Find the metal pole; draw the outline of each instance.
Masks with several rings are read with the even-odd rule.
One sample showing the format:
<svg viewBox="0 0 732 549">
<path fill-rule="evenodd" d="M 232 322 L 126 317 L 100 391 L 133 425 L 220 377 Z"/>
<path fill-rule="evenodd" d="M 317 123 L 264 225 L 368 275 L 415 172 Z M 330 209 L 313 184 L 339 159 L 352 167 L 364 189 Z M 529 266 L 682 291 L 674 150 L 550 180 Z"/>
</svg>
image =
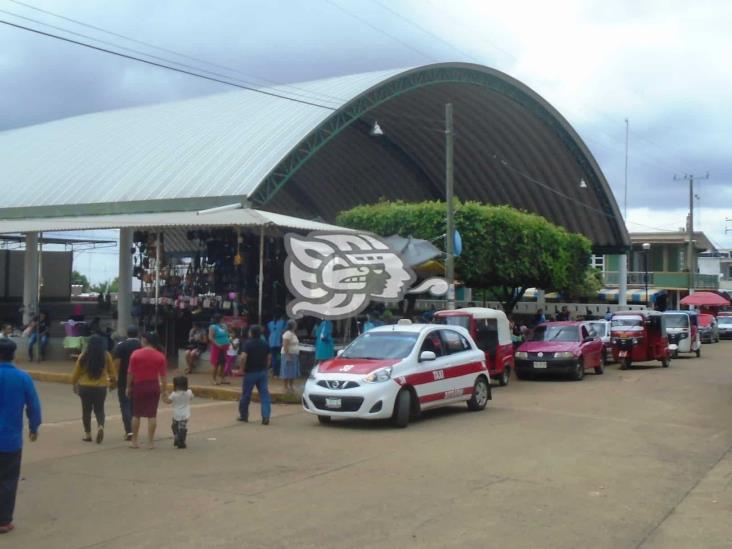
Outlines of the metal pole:
<svg viewBox="0 0 732 549">
<path fill-rule="evenodd" d="M 689 283 L 689 294 L 694 293 L 695 284 L 694 281 L 694 255 L 693 232 L 694 221 L 693 212 L 693 204 L 694 194 L 693 189 L 694 177 L 692 174 L 689 178 L 689 212 L 688 235 L 688 255 Z"/>
<path fill-rule="evenodd" d="M 451 103 L 447 103 L 445 107 L 446 123 L 446 207 L 447 210 L 446 219 L 447 230 L 446 233 L 446 276 L 448 285 L 447 306 L 449 310 L 455 309 L 454 261 L 454 230 L 453 207 L 454 169 L 453 144 L 454 144 L 453 120 L 453 111 Z"/>
<path fill-rule="evenodd" d="M 645 274 L 644 272 L 645 292 L 645 297 L 646 305 L 648 306 L 649 305 L 648 294 L 648 251 L 646 248 L 644 255 L 644 268 Z"/>
<path fill-rule="evenodd" d="M 628 197 L 628 164 L 629 142 L 629 121 L 627 117 L 625 120 L 626 129 L 625 136 L 625 165 L 624 188 L 624 219 L 627 224 L 628 217 L 627 209 Z"/>
<path fill-rule="evenodd" d="M 37 350 L 36 361 L 41 363 L 41 352 L 42 348 L 40 328 L 41 312 L 40 306 L 41 302 L 42 276 L 42 254 L 43 248 L 42 243 L 43 233 L 39 231 L 38 238 L 38 249 L 37 247 L 38 259 L 37 284 L 36 303 L 37 315 L 38 321 L 36 325 L 36 338 Z"/>
<path fill-rule="evenodd" d="M 258 296 L 258 323 L 261 327 L 262 323 L 263 292 L 263 275 L 264 253 L 264 224 L 260 228 L 259 257 L 259 273 Z"/>
<path fill-rule="evenodd" d="M 161 246 L 160 232 L 156 233 L 156 251 L 155 274 L 155 298 L 154 321 L 154 329 L 157 333 L 158 325 L 159 294 L 160 286 L 159 287 L 160 278 Z"/>
</svg>

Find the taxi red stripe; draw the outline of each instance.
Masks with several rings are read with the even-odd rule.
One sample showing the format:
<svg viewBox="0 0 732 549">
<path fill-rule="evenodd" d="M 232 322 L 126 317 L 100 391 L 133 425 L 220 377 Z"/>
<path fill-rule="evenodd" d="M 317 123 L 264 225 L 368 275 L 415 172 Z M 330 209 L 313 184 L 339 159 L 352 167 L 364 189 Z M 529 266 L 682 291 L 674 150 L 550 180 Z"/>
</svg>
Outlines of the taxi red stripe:
<svg viewBox="0 0 732 549">
<path fill-rule="evenodd" d="M 475 363 L 464 364 L 442 368 L 437 368 L 423 372 L 411 374 L 402 378 L 395 378 L 400 385 L 408 384 L 414 386 L 440 381 L 444 379 L 449 379 L 476 373 L 487 370 L 482 362 L 473 362 Z M 442 371 L 443 377 L 435 378 L 435 372 Z"/>
</svg>

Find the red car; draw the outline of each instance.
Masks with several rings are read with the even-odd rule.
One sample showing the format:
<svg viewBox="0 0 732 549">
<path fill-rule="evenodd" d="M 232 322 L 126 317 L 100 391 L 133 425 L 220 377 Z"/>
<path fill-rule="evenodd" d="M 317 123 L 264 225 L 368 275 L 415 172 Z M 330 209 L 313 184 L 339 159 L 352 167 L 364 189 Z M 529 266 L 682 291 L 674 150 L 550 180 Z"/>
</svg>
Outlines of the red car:
<svg viewBox="0 0 732 549">
<path fill-rule="evenodd" d="M 604 370 L 603 342 L 601 338 L 590 335 L 587 322 L 547 322 L 536 327 L 530 339 L 522 344 L 515 353 L 515 367 L 517 376 L 521 379 L 529 378 L 538 373 L 551 373 L 558 372 L 568 375 L 575 380 L 582 380 L 587 369 L 593 369 L 596 374 L 602 374 Z"/>
</svg>

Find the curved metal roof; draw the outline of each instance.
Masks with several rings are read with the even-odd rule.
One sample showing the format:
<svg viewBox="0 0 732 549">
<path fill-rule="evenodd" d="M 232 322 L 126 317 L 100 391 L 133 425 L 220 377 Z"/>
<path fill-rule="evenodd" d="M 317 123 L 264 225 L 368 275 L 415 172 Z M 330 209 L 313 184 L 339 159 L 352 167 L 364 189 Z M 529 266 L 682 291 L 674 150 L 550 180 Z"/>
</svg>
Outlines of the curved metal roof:
<svg viewBox="0 0 732 549">
<path fill-rule="evenodd" d="M 589 237 L 598 248 L 626 248 L 630 242 L 612 193 L 597 163 L 575 131 L 555 109 L 525 85 L 498 71 L 478 65 L 449 63 L 339 77 L 298 84 L 296 93 L 288 86 L 266 90 L 319 104 L 300 103 L 245 90 L 182 101 L 90 114 L 0 133 L 0 186 L 3 190 L 0 218 L 142 212 L 205 208 L 241 200 L 270 211 L 333 221 L 338 211 L 382 198 L 411 200 L 444 199 L 444 103 L 452 102 L 455 114 L 455 192 L 458 198 L 496 204 L 507 204 L 541 214 L 553 222 Z M 368 130 L 376 119 L 386 134 L 375 139 Z"/>
</svg>

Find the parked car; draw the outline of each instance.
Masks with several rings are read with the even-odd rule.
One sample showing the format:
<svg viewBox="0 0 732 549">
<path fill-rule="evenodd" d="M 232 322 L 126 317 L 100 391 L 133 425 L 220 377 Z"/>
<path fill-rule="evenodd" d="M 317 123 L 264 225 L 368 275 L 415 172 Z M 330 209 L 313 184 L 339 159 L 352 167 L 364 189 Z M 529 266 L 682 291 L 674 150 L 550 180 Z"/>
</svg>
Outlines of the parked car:
<svg viewBox="0 0 732 549">
<path fill-rule="evenodd" d="M 720 341 L 719 331 L 716 318 L 711 314 L 699 314 L 699 332 L 702 343 L 716 343 Z"/>
<path fill-rule="evenodd" d="M 719 338 L 732 338 L 732 316 L 719 316 L 717 319 Z"/>
<path fill-rule="evenodd" d="M 566 374 L 575 380 L 582 380 L 586 370 L 594 370 L 596 374 L 604 373 L 603 342 L 599 337 L 591 337 L 588 322 L 576 322 L 562 321 L 544 323 L 535 328 L 530 340 L 523 343 L 518 349 L 515 355 L 516 374 L 521 379 L 526 379 L 538 373 L 549 372 L 558 372 Z"/>
<path fill-rule="evenodd" d="M 312 370 L 305 386 L 302 403 L 306 411 L 317 416 L 320 423 L 328 423 L 334 417 L 373 419 L 392 419 L 396 427 L 406 427 L 409 421 L 423 410 L 465 401 L 470 410 L 483 410 L 491 398 L 490 378 L 484 355 L 463 327 L 423 324 L 375 327 L 358 337 L 334 359 L 322 363 Z"/>
<path fill-rule="evenodd" d="M 491 378 L 498 381 L 501 386 L 508 385 L 511 371 L 514 365 L 514 349 L 508 320 L 504 312 L 488 308 L 472 307 L 453 310 L 438 311 L 434 315 L 434 323 L 464 327 L 468 331 L 478 347 L 485 353 L 485 359 Z"/>
<path fill-rule="evenodd" d="M 603 355 L 604 363 L 612 362 L 612 357 L 611 322 L 608 320 L 594 320 L 588 322 L 590 333 L 593 337 L 599 337 L 603 343 Z"/>
</svg>

